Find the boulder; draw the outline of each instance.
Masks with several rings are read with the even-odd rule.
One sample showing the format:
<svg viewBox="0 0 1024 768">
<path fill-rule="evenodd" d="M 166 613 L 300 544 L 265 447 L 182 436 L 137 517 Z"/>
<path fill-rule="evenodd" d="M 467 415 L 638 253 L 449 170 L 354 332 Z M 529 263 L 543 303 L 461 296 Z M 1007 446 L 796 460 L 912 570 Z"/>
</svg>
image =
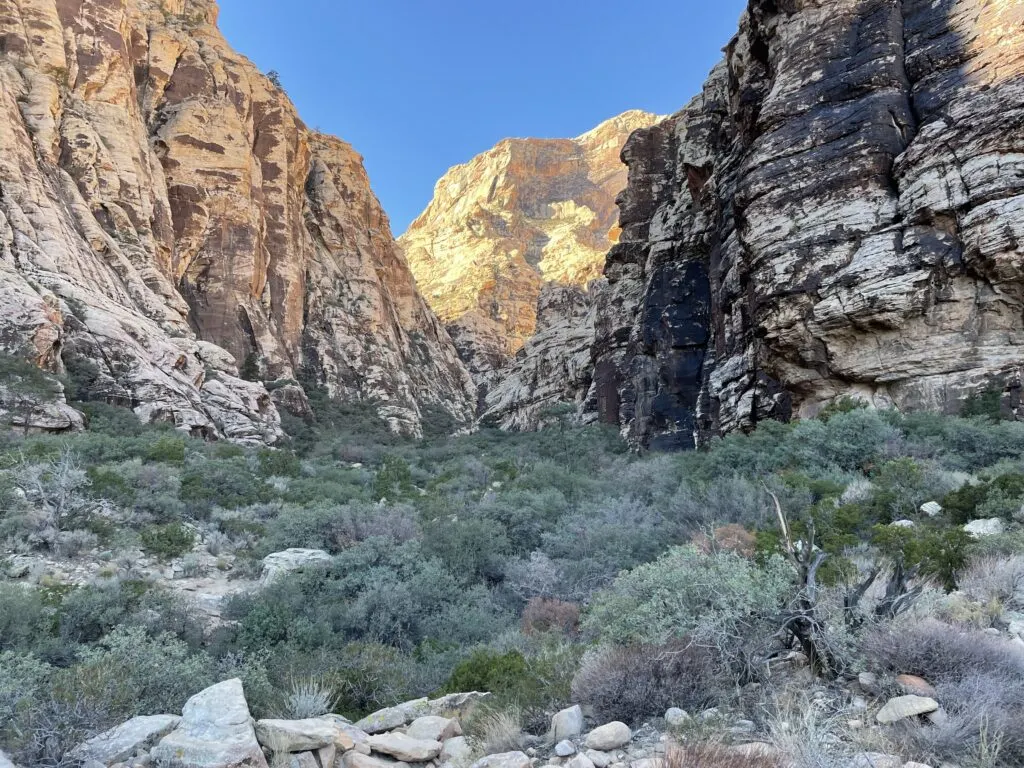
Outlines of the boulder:
<svg viewBox="0 0 1024 768">
<path fill-rule="evenodd" d="M 664 758 L 656 757 L 649 757 L 633 760 L 630 764 L 630 768 L 666 768 L 666 763 Z"/>
<path fill-rule="evenodd" d="M 83 743 L 70 752 L 69 757 L 80 761 L 94 760 L 104 765 L 108 765 L 126 760 L 135 755 L 138 750 L 150 747 L 173 730 L 181 722 L 181 717 L 176 715 L 154 715 L 152 716 L 137 716 Z"/>
<path fill-rule="evenodd" d="M 383 733 L 405 725 L 408 721 L 406 712 L 398 707 L 389 707 L 375 712 L 356 722 L 354 726 L 370 735 Z"/>
<path fill-rule="evenodd" d="M 513 752 L 500 753 L 486 756 L 476 761 L 470 768 L 531 768 L 532 765 L 531 760 L 526 754 L 520 751 L 511 751 Z"/>
<path fill-rule="evenodd" d="M 374 755 L 367 755 L 354 750 L 345 753 L 340 760 L 340 764 L 341 768 L 409 768 L 407 763 L 397 761 Z"/>
<path fill-rule="evenodd" d="M 939 706 L 935 700 L 929 697 L 914 695 L 905 695 L 890 699 L 876 715 L 877 721 L 882 724 L 891 724 L 901 720 L 937 711 Z"/>
<path fill-rule="evenodd" d="M 286 574 L 301 571 L 308 567 L 323 566 L 331 565 L 332 557 L 327 551 L 316 549 L 292 548 L 269 554 L 262 560 L 262 570 L 261 583 L 265 586 Z"/>
<path fill-rule="evenodd" d="M 449 694 L 439 698 L 427 701 L 427 710 L 424 714 L 448 717 L 457 716 L 465 717 L 478 703 L 490 695 L 490 693 L 473 691 Z M 417 713 L 417 717 L 421 714 Z"/>
<path fill-rule="evenodd" d="M 577 753 L 576 745 L 570 740 L 566 739 L 558 742 L 553 749 L 557 757 L 569 757 Z"/>
<path fill-rule="evenodd" d="M 312 719 L 294 720 L 264 719 L 256 722 L 255 727 L 256 736 L 260 744 L 275 753 L 294 753 L 318 750 L 330 746 L 339 747 L 344 750 L 352 749 L 355 741 L 342 731 L 340 726 L 324 718 L 310 718 Z"/>
<path fill-rule="evenodd" d="M 319 719 L 326 720 L 334 724 L 343 735 L 353 742 L 351 749 L 366 755 L 371 753 L 368 741 L 369 735 L 364 731 L 351 724 L 347 719 L 341 716 L 332 714 L 323 716 Z M 347 749 L 340 742 L 336 745 L 342 750 Z"/>
<path fill-rule="evenodd" d="M 564 763 L 565 768 L 595 768 L 594 764 L 589 759 L 585 754 L 576 754 Z"/>
<path fill-rule="evenodd" d="M 406 731 L 406 735 L 415 739 L 438 741 L 443 742 L 447 739 L 462 735 L 462 729 L 458 720 L 454 718 L 448 718 L 432 715 L 417 718 L 410 723 Z"/>
<path fill-rule="evenodd" d="M 406 717 L 406 722 L 410 722 L 420 717 L 429 716 L 431 713 L 430 701 L 426 696 L 396 705 L 396 707 L 404 712 Z"/>
<path fill-rule="evenodd" d="M 906 694 L 911 694 L 926 697 L 936 697 L 936 690 L 932 685 L 919 676 L 907 674 L 901 674 L 896 677 L 896 682 L 900 689 Z"/>
<path fill-rule="evenodd" d="M 909 762 L 904 763 L 902 768 L 932 768 L 930 765 L 912 761 L 907 761 Z"/>
<path fill-rule="evenodd" d="M 318 765 L 324 768 L 333 768 L 338 752 L 338 747 L 333 744 L 317 750 L 313 753 L 318 761 Z"/>
<path fill-rule="evenodd" d="M 466 737 L 462 736 L 457 736 L 444 740 L 440 758 L 441 762 L 448 762 L 459 764 L 469 765 L 473 754 L 473 749 Z"/>
<path fill-rule="evenodd" d="M 1005 529 L 1004 521 L 1000 518 L 986 518 L 971 521 L 963 526 L 963 530 L 975 539 L 990 536 L 1002 534 Z"/>
<path fill-rule="evenodd" d="M 919 509 L 921 513 L 929 517 L 936 517 L 943 511 L 943 507 L 938 503 L 934 501 L 929 501 L 922 504 Z"/>
<path fill-rule="evenodd" d="M 632 737 L 632 733 L 627 725 L 618 721 L 613 721 L 594 729 L 587 735 L 585 743 L 588 748 L 604 751 L 614 750 L 628 744 Z"/>
<path fill-rule="evenodd" d="M 665 713 L 664 718 L 669 726 L 678 727 L 690 722 L 692 719 L 688 713 L 680 708 L 676 707 L 671 707 Z"/>
<path fill-rule="evenodd" d="M 269 768 L 257 739 L 240 680 L 231 679 L 212 686 L 190 698 L 184 706 L 182 719 L 176 728 L 159 742 L 150 753 L 153 762 L 161 768 Z"/>
<path fill-rule="evenodd" d="M 551 739 L 556 742 L 573 738 L 582 734 L 584 726 L 584 720 L 582 710 L 578 704 L 560 711 L 553 716 L 551 723 Z"/>
<path fill-rule="evenodd" d="M 439 741 L 413 738 L 405 734 L 394 732 L 371 735 L 368 740 L 372 751 L 388 755 L 402 761 L 413 762 L 425 762 L 430 761 L 438 757 L 443 747 Z"/>
<path fill-rule="evenodd" d="M 289 755 L 287 764 L 289 768 L 322 768 L 313 752 L 303 752 Z"/>
<path fill-rule="evenodd" d="M 850 761 L 849 768 L 902 768 L 903 764 L 903 760 L 897 756 L 883 753 L 873 752 L 861 752 L 854 756 Z"/>
</svg>

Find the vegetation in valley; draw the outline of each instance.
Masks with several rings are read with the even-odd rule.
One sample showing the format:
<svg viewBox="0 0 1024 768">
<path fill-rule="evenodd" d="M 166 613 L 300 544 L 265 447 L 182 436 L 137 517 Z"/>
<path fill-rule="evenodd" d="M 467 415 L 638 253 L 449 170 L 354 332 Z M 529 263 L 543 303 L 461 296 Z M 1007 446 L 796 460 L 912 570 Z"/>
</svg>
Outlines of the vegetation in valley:
<svg viewBox="0 0 1024 768">
<path fill-rule="evenodd" d="M 503 731 L 544 732 L 552 711 L 571 702 L 589 705 L 602 719 L 640 723 L 675 707 L 744 712 L 766 733 L 778 731 L 794 677 L 785 671 L 798 655 L 819 684 L 837 686 L 869 671 L 887 686 L 896 674 L 912 673 L 930 680 L 949 718 L 926 738 L 910 730 L 887 747 L 910 758 L 968 764 L 998 743 L 998 764 L 1024 760 L 1024 655 L 1004 630 L 1024 617 L 1024 424 L 999 420 L 986 411 L 964 418 L 876 411 L 848 405 L 794 424 L 765 423 L 748 435 L 732 435 L 690 454 L 633 456 L 612 429 L 561 422 L 537 434 L 508 434 L 489 429 L 449 438 L 443 418 L 422 442 L 395 438 L 369 409 L 334 404 L 313 394 L 315 419 L 288 421 L 292 443 L 274 450 L 193 440 L 165 426 L 142 426 L 130 411 L 99 403 L 81 403 L 90 424 L 85 433 L 46 437 L 13 430 L 0 434 L 0 531 L 7 579 L 0 582 L 0 742 L 28 765 L 61 765 L 62 753 L 85 736 L 137 714 L 178 711 L 188 696 L 217 680 L 239 675 L 256 717 L 330 709 L 353 717 L 416 696 L 471 689 L 493 691 L 490 716 L 503 718 Z M 177 580 L 214 576 L 245 584 L 212 622 L 174 586 Z M 291 547 L 323 549 L 331 560 L 259 586 L 262 558 Z M 1003 532 L 973 539 L 962 526 L 978 519 L 1001 521 Z M 56 577 L 56 564 L 80 564 L 89 574 L 76 582 Z M 932 500 L 943 508 L 930 516 L 920 508 Z"/>
</svg>

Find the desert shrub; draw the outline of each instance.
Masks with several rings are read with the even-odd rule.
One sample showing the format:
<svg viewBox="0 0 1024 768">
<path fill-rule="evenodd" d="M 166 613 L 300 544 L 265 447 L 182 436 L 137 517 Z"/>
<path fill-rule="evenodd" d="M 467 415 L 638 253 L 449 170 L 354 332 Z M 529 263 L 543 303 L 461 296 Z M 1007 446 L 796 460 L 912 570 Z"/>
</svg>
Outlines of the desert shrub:
<svg viewBox="0 0 1024 768">
<path fill-rule="evenodd" d="M 522 749 L 525 741 L 523 730 L 523 713 L 517 705 L 509 705 L 499 709 L 488 707 L 474 714 L 467 722 L 466 732 L 479 753 L 486 755 L 505 753 Z"/>
<path fill-rule="evenodd" d="M 956 589 L 956 575 L 966 565 L 972 540 L 968 534 L 960 528 L 928 527 L 919 526 L 912 529 L 889 526 L 875 526 L 870 540 L 885 556 L 908 567 L 918 567 L 922 575 L 935 577 L 949 590 Z"/>
<path fill-rule="evenodd" d="M 707 554 L 714 552 L 727 552 L 750 558 L 755 554 L 757 543 L 756 536 L 739 524 L 730 524 L 712 529 L 710 536 L 702 532 L 694 535 L 692 542 L 702 553 Z"/>
<path fill-rule="evenodd" d="M 96 708 L 105 710 L 109 718 L 107 727 L 139 714 L 180 711 L 183 704 L 191 696 L 214 682 L 212 662 L 205 654 L 191 651 L 185 643 L 168 635 L 149 637 L 141 627 L 120 627 L 106 635 L 98 644 L 82 650 L 80 663 L 58 674 L 54 687 L 54 694 L 58 699 L 95 702 Z"/>
<path fill-rule="evenodd" d="M 292 452 L 285 450 L 261 449 L 257 454 L 259 465 L 259 470 L 262 476 L 298 477 L 302 470 L 301 462 Z"/>
<path fill-rule="evenodd" d="M 496 521 L 478 517 L 460 518 L 454 519 L 437 519 L 424 524 L 423 547 L 425 554 L 437 557 L 455 577 L 467 583 L 495 583 L 503 577 L 505 556 L 509 553 L 511 546 L 503 526 Z"/>
<path fill-rule="evenodd" d="M 82 411 L 87 417 L 88 428 L 90 432 L 118 437 L 136 437 L 144 433 L 147 428 L 139 420 L 133 411 L 127 408 L 114 406 L 99 402 L 76 403 L 76 408 Z"/>
<path fill-rule="evenodd" d="M 659 716 L 668 708 L 702 709 L 714 703 L 720 684 L 715 662 L 708 650 L 689 640 L 681 640 L 665 645 L 603 646 L 588 652 L 584 657 L 579 670 L 572 682 L 572 698 L 579 703 L 592 706 L 600 721 L 619 720 L 629 723 L 639 723 L 646 717 Z"/>
<path fill-rule="evenodd" d="M 267 500 L 269 496 L 268 489 L 253 473 L 244 455 L 213 460 L 190 456 L 181 477 L 180 499 L 187 503 L 192 514 L 205 517 L 215 505 L 230 510 Z"/>
<path fill-rule="evenodd" d="M 191 550 L 195 541 L 195 533 L 193 529 L 179 522 L 162 525 L 154 525 L 144 528 L 140 533 L 143 549 L 147 552 L 163 560 L 169 560 L 183 555 Z"/>
<path fill-rule="evenodd" d="M 680 535 L 675 527 L 666 522 L 659 512 L 638 501 L 623 499 L 608 499 L 581 506 L 580 511 L 564 516 L 555 529 L 543 536 L 543 550 L 559 564 L 565 578 L 568 595 L 583 597 L 608 584 L 617 573 L 653 559 L 668 546 L 680 540 Z"/>
<path fill-rule="evenodd" d="M 745 644 L 765 644 L 778 628 L 770 622 L 795 591 L 793 570 L 779 557 L 770 557 L 762 567 L 741 556 L 725 552 L 703 553 L 690 546 L 674 548 L 655 562 L 641 566 L 618 577 L 610 588 L 596 596 L 584 620 L 584 630 L 606 642 L 618 644 L 646 643 L 659 644 L 689 636 L 697 644 L 713 648 L 725 658 L 744 653 Z"/>
<path fill-rule="evenodd" d="M 684 483 L 669 503 L 667 514 L 687 531 L 703 530 L 717 525 L 733 524 L 758 528 L 769 522 L 770 501 L 762 484 L 736 474 L 713 478 L 709 483 L 699 485 Z"/>
<path fill-rule="evenodd" d="M 294 719 L 298 720 L 317 717 L 331 712 L 337 697 L 324 678 L 306 677 L 292 680 L 284 697 L 282 717 L 286 719 Z"/>
<path fill-rule="evenodd" d="M 556 632 L 565 635 L 574 635 L 578 628 L 580 616 L 580 607 L 576 604 L 556 599 L 547 599 L 535 597 L 530 599 L 523 611 L 521 624 L 523 632 L 528 635 L 538 633 Z"/>
<path fill-rule="evenodd" d="M 527 666 L 526 660 L 519 651 L 511 651 L 504 653 L 497 653 L 481 648 L 455 667 L 445 686 L 445 692 L 476 691 L 486 691 L 494 693 L 506 693 L 519 687 L 526 674 Z"/>
<path fill-rule="evenodd" d="M 52 610 L 44 601 L 42 593 L 38 590 L 25 587 L 19 584 L 4 583 L 0 582 L 0 651 L 30 651 L 34 649 L 39 638 L 47 634 L 51 620 Z"/>
<path fill-rule="evenodd" d="M 985 740 L 998 739 L 1001 746 L 1000 759 L 1007 765 L 1019 764 L 1024 758 L 1024 649 L 1009 641 L 974 630 L 959 629 L 934 620 L 927 620 L 914 623 L 903 622 L 893 626 L 879 627 L 864 638 L 865 651 L 881 672 L 916 674 L 929 681 L 936 689 L 936 698 L 950 718 L 933 733 L 922 733 L 915 729 L 906 729 L 905 734 L 926 755 L 938 761 L 959 760 L 981 748 Z"/>
<path fill-rule="evenodd" d="M 850 470 L 866 469 L 883 457 L 887 443 L 897 440 L 900 436 L 898 430 L 890 424 L 876 410 L 857 409 L 834 415 L 826 422 L 811 420 L 799 422 L 793 429 L 792 439 L 798 455 L 803 464 L 814 466 L 833 464 L 841 469 Z"/>
<path fill-rule="evenodd" d="M 186 438 L 175 435 L 164 435 L 159 437 L 148 446 L 144 454 L 144 458 L 147 462 L 156 463 L 162 463 L 183 464 L 185 460 Z"/>
<path fill-rule="evenodd" d="M 1024 609 L 1024 554 L 1011 554 L 1009 555 L 989 555 L 976 558 L 957 574 L 957 582 L 961 590 L 977 602 L 984 604 L 996 601 L 1003 607 L 1015 610 Z"/>
</svg>

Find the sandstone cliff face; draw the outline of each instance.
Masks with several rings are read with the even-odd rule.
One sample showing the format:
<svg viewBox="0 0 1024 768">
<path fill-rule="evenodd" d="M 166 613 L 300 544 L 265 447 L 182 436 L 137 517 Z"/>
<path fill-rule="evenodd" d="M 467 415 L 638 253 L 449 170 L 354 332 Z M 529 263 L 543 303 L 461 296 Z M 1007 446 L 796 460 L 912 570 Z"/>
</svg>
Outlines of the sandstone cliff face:
<svg viewBox="0 0 1024 768">
<path fill-rule="evenodd" d="M 422 405 L 440 405 L 462 420 L 472 413 L 471 384 L 445 331 L 422 301 L 357 156 L 345 143 L 312 133 L 302 124 L 289 100 L 248 61 L 231 50 L 215 26 L 217 11 L 214 0 L 0 0 L 0 342 L 8 351 L 31 343 L 37 362 L 55 372 L 67 365 L 90 371 L 92 395 L 131 404 L 143 418 L 167 420 L 199 434 L 272 442 L 280 433 L 276 409 L 263 385 L 239 380 L 238 365 L 257 363 L 262 380 L 292 379 L 303 366 L 336 396 L 377 400 L 393 427 L 416 434 Z M 302 395 L 284 388 L 292 403 Z"/>
<path fill-rule="evenodd" d="M 538 326 L 537 304 L 546 283 L 582 287 L 600 276 L 606 251 L 617 238 L 615 197 L 626 184 L 626 170 L 618 155 L 630 132 L 657 122 L 656 115 L 631 110 L 574 139 L 508 139 L 464 165 L 454 167 L 437 183 L 431 204 L 399 239 L 426 300 L 448 327 L 464 360 L 480 382 L 488 382 L 488 374 L 506 364 L 534 333 Z"/>
<path fill-rule="evenodd" d="M 751 426 L 761 419 L 809 415 L 837 396 L 852 395 L 879 406 L 955 409 L 967 394 L 992 386 L 1004 389 L 1004 406 L 1015 409 L 1024 350 L 1024 5 L 1014 0 L 786 0 L 752 0 L 723 63 L 712 72 L 700 96 L 669 120 L 633 135 L 624 150 L 630 185 L 620 199 L 622 235 L 604 267 L 610 288 L 598 298 L 591 406 L 604 421 L 618 424 L 635 445 L 686 448 L 713 434 Z"/>
</svg>

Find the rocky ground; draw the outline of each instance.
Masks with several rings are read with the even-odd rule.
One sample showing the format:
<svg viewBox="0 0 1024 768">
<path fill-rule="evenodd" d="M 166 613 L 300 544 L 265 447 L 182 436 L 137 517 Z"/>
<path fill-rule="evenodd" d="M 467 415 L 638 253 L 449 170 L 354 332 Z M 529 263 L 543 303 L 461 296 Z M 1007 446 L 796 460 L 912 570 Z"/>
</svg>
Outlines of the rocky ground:
<svg viewBox="0 0 1024 768">
<path fill-rule="evenodd" d="M 251 719 L 241 680 L 229 679 L 189 698 L 181 714 L 140 715 L 78 746 L 71 754 L 85 768 L 384 768 L 645 768 L 690 768 L 685 757 L 688 749 L 714 749 L 717 761 L 706 765 L 773 766 L 780 768 L 793 764 L 797 755 L 789 753 L 785 733 L 801 738 L 794 723 L 774 723 L 782 732 L 761 732 L 753 720 L 715 709 L 692 714 L 670 707 L 664 717 L 633 730 L 623 722 L 596 723 L 578 704 L 555 713 L 547 733 L 532 736 L 513 729 L 468 737 L 462 727 L 486 710 L 489 694 L 479 692 L 452 694 L 435 699 L 420 698 L 380 710 L 354 723 L 339 715 L 322 714 L 301 719 Z M 810 685 L 809 705 L 845 718 L 847 731 L 864 743 L 871 743 L 871 733 L 913 722 L 922 728 L 945 717 L 927 681 L 908 674 L 895 678 L 902 694 L 879 698 L 880 682 L 875 675 L 865 673 L 843 690 Z M 852 750 L 848 759 L 826 763 L 837 768 L 928 768 L 882 752 Z M 799 679 L 801 670 L 806 671 L 806 659 L 795 653 L 786 662 L 789 674 Z M 509 747 L 506 751 L 491 751 L 498 741 Z M 13 765 L 0 754 L 0 767 Z"/>
</svg>

